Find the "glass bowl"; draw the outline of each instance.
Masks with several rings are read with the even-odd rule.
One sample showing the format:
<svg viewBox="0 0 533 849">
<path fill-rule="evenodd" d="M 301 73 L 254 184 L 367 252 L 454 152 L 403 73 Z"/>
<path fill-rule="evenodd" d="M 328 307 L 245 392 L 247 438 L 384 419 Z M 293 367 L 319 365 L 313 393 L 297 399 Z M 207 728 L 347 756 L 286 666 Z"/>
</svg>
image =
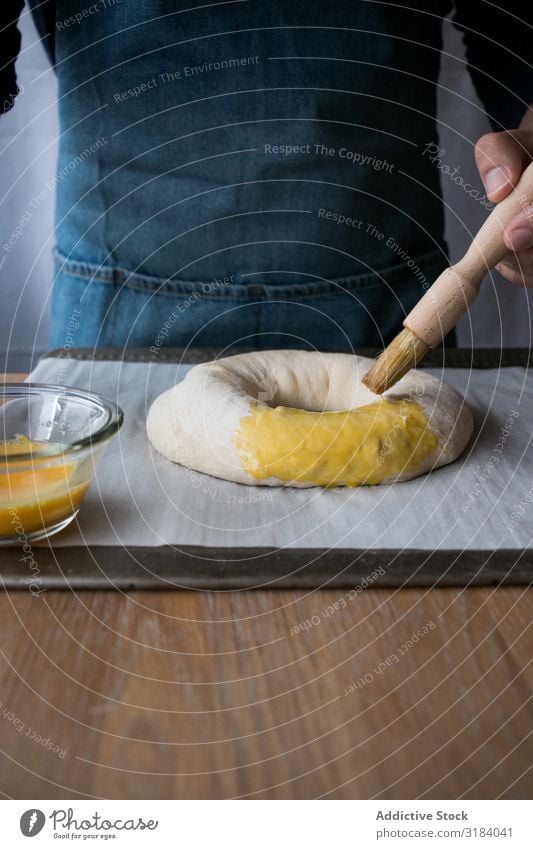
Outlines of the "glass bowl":
<svg viewBox="0 0 533 849">
<path fill-rule="evenodd" d="M 99 395 L 74 388 L 34 383 L 0 384 L 0 545 L 22 545 L 55 534 L 67 526 L 76 515 L 93 476 L 93 471 L 108 441 L 122 425 L 123 413 L 117 405 Z"/>
</svg>

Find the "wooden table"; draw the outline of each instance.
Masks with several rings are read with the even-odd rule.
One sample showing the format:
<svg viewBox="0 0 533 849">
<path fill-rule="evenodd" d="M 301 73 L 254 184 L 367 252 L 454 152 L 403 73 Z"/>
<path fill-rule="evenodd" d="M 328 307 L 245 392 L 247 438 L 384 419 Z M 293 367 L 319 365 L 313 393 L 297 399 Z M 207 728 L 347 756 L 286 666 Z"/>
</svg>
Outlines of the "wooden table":
<svg viewBox="0 0 533 849">
<path fill-rule="evenodd" d="M 21 591 L 0 595 L 0 792 L 10 798 L 385 798 L 530 798 L 533 790 L 531 724 L 533 591 L 517 588 L 420 590 L 366 590 L 328 615 L 328 606 L 346 595 L 342 591 L 168 592 L 43 592 L 37 597 Z"/>
</svg>

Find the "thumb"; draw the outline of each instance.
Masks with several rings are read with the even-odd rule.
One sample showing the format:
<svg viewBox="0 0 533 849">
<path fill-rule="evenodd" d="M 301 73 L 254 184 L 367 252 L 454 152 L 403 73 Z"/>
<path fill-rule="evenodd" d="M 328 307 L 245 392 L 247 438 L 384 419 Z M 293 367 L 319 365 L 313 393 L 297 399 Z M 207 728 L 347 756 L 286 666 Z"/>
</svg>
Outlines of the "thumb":
<svg viewBox="0 0 533 849">
<path fill-rule="evenodd" d="M 475 148 L 475 161 L 490 201 L 497 203 L 507 196 L 518 181 L 523 171 L 531 160 L 533 153 L 533 131 L 526 129 L 519 129 L 512 131 L 486 134 L 479 139 Z"/>
</svg>

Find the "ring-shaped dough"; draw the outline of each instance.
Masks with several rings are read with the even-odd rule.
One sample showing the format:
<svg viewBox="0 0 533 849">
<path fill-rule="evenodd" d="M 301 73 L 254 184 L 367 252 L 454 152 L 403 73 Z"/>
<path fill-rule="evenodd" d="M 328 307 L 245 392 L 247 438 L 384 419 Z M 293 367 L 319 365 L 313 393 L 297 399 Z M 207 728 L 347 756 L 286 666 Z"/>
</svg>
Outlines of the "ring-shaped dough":
<svg viewBox="0 0 533 849">
<path fill-rule="evenodd" d="M 193 367 L 182 381 L 158 397 L 150 408 L 147 420 L 148 437 L 157 451 L 176 463 L 224 479 L 250 485 L 333 486 L 355 486 L 406 480 L 451 462 L 461 454 L 471 435 L 473 426 L 472 414 L 457 391 L 424 372 L 412 370 L 380 398 L 373 394 L 360 381 L 373 362 L 367 358 L 345 354 L 279 350 L 236 355 Z"/>
</svg>

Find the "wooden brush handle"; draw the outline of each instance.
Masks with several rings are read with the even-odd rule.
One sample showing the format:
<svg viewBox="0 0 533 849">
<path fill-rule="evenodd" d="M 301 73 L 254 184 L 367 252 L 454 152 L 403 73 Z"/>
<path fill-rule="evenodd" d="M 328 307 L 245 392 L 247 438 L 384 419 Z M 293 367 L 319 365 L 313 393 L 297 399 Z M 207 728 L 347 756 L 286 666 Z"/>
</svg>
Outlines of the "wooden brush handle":
<svg viewBox="0 0 533 849">
<path fill-rule="evenodd" d="M 487 272 L 499 263 L 508 250 L 504 242 L 504 232 L 508 225 L 519 213 L 533 208 L 533 162 L 524 171 L 519 182 L 512 192 L 495 207 L 476 235 L 464 257 L 460 261 L 443 272 L 402 323 L 431 348 L 437 347 L 477 296 L 481 283 Z"/>
</svg>

